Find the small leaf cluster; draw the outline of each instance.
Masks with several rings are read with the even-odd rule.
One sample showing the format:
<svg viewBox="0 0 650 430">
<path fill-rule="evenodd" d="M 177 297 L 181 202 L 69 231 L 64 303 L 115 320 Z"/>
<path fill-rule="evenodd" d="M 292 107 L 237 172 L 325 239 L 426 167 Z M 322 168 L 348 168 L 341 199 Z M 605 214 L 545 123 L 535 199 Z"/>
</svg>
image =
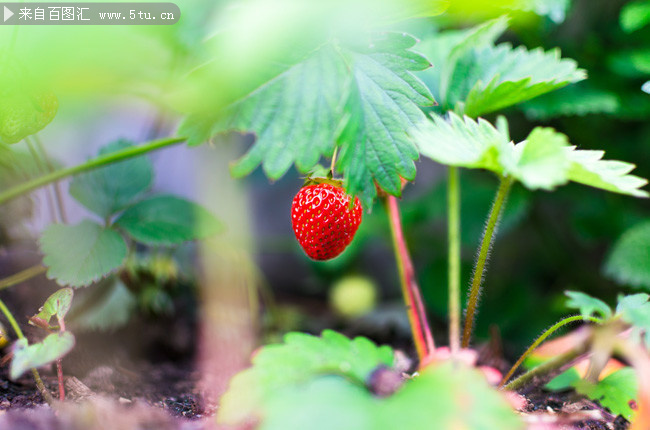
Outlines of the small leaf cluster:
<svg viewBox="0 0 650 430">
<path fill-rule="evenodd" d="M 615 312 L 603 301 L 581 292 L 573 291 L 569 291 L 565 294 L 570 298 L 566 305 L 570 308 L 578 309 L 583 316 L 597 315 L 604 320 L 609 320 L 614 318 L 619 319 L 630 325 L 633 329 L 633 336 L 639 341 L 645 343 L 646 347 L 650 349 L 650 295 L 643 293 L 634 294 L 625 296 L 619 295 Z"/>
<path fill-rule="evenodd" d="M 181 198 L 170 195 L 144 195 L 153 182 L 153 166 L 148 158 L 140 157 L 110 165 L 76 177 L 70 185 L 70 194 L 83 205 L 102 219 L 103 224 L 87 219 L 75 225 L 52 224 L 44 232 L 40 241 L 44 264 L 48 267 L 47 275 L 61 284 L 76 287 L 85 286 L 102 278 L 122 266 L 128 254 L 127 239 L 150 246 L 169 246 L 191 240 L 205 238 L 219 231 L 221 226 L 214 216 L 201 206 Z M 120 140 L 101 148 L 100 155 L 131 147 L 131 142 Z"/>
<path fill-rule="evenodd" d="M 630 405 L 637 398 L 638 390 L 638 383 L 635 370 L 630 367 L 622 367 L 607 374 L 595 383 L 583 379 L 576 368 L 571 368 L 557 376 L 546 385 L 547 389 L 558 391 L 574 388 L 577 392 L 599 402 L 617 415 L 622 415 L 628 420 L 632 420 L 634 411 Z M 578 291 L 567 291 L 568 300 L 566 304 L 568 308 L 577 309 L 583 317 L 595 317 L 601 319 L 603 323 L 616 320 L 621 320 L 632 327 L 632 337 L 641 342 L 645 338 L 646 347 L 650 348 L 648 333 L 650 333 L 650 295 L 643 293 L 624 296 L 620 295 L 615 310 L 602 300 Z M 534 358 L 526 363 L 530 366 L 537 364 L 538 359 Z"/>
<path fill-rule="evenodd" d="M 73 349 L 75 342 L 75 337 L 71 332 L 63 330 L 63 321 L 71 306 L 74 291 L 70 288 L 63 288 L 51 295 L 46 301 L 37 314 L 30 318 L 30 324 L 37 326 L 49 332 L 53 330 L 60 330 L 48 335 L 41 341 L 29 344 L 26 338 L 19 339 L 13 346 L 13 355 L 10 368 L 10 378 L 15 380 L 28 370 L 46 365 L 60 359 Z M 51 326 L 50 321 L 55 317 L 58 322 L 58 326 Z"/>
</svg>

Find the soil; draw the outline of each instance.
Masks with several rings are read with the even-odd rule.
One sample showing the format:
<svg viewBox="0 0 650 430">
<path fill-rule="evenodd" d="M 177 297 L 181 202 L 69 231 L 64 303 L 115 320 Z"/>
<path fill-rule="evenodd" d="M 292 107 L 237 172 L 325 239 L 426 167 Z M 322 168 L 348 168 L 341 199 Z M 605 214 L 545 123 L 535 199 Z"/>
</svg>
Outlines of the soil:
<svg viewBox="0 0 650 430">
<path fill-rule="evenodd" d="M 0 369 L 0 429 L 32 430 L 69 429 L 116 429 L 149 428 L 196 430 L 207 428 L 215 409 L 215 405 L 205 401 L 197 389 L 198 375 L 190 361 L 150 363 L 144 362 L 129 367 L 102 365 L 93 368 L 82 377 L 66 376 L 66 404 L 56 406 L 57 412 L 45 403 L 29 374 L 14 382 L 9 381 L 6 368 Z M 40 372 L 45 385 L 53 393 L 57 392 L 57 379 L 52 370 L 46 369 Z"/>
<path fill-rule="evenodd" d="M 525 395 L 528 401 L 525 411 L 531 419 L 526 421 L 532 424 L 538 422 L 546 425 L 553 424 L 557 426 L 552 428 L 579 430 L 627 430 L 631 424 L 621 416 L 615 416 L 597 403 L 584 398 L 571 391 L 556 393 L 537 388 Z M 541 426 L 539 428 L 550 428 Z M 534 430 L 536 427 L 531 426 Z"/>
<path fill-rule="evenodd" d="M 215 404 L 206 401 L 197 389 L 198 375 L 190 362 L 163 362 L 155 364 L 143 362 L 129 369 L 104 365 L 96 367 L 80 379 L 71 375 L 66 378 L 68 402 L 57 407 L 57 412 L 48 406 L 34 387 L 33 379 L 25 376 L 14 382 L 8 380 L 5 367 L 0 370 L 0 429 L 33 430 L 119 429 L 148 428 L 176 430 L 199 430 L 211 428 Z M 572 392 L 550 393 L 540 389 L 526 394 L 528 404 L 522 414 L 530 429 L 613 430 L 626 430 L 630 424 L 620 416 L 615 417 L 597 404 L 576 396 Z M 42 375 L 46 385 L 52 392 L 56 392 L 56 378 L 53 372 L 42 371 Z"/>
</svg>

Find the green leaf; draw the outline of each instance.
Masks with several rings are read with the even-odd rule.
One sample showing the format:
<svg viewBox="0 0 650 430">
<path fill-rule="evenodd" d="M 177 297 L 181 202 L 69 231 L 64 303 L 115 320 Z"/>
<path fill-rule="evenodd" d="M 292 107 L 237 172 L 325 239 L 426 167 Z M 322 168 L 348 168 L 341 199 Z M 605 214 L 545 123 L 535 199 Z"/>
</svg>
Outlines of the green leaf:
<svg viewBox="0 0 650 430">
<path fill-rule="evenodd" d="M 254 358 L 254 367 L 235 376 L 229 390 L 223 398 L 218 418 L 221 423 L 236 425 L 259 420 L 259 428 L 266 430 L 295 429 L 390 430 L 400 428 L 419 430 L 430 429 L 433 422 L 438 428 L 505 429 L 519 429 L 523 426 L 505 400 L 490 386 L 479 371 L 450 363 L 429 366 L 411 379 L 406 379 L 403 384 L 394 394 L 384 398 L 373 395 L 368 389 L 372 370 L 393 365 L 392 351 L 386 347 L 378 348 L 365 338 L 348 339 L 333 332 L 325 331 L 322 339 L 295 333 L 287 336 L 286 345 L 265 346 Z M 251 408 L 251 398 L 256 398 L 255 403 Z"/>
<path fill-rule="evenodd" d="M 158 195 L 141 201 L 128 208 L 116 221 L 115 225 L 121 228 L 136 241 L 150 245 L 169 245 L 181 243 L 187 241 L 206 238 L 220 231 L 222 227 L 218 220 L 208 211 L 198 204 L 170 195 Z"/>
<path fill-rule="evenodd" d="M 351 384 L 343 378 L 331 375 L 317 377 L 302 384 L 298 387 L 286 387 L 268 400 L 267 412 L 259 428 L 265 430 L 305 429 L 316 430 L 346 430 L 383 429 L 382 424 L 374 413 L 377 409 L 376 402 L 363 387 Z"/>
<path fill-rule="evenodd" d="M 620 16 L 620 25 L 625 32 L 630 33 L 646 26 L 650 21 L 650 1 L 646 0 L 639 0 L 637 1 L 629 2 L 623 6 Z"/>
<path fill-rule="evenodd" d="M 63 320 L 70 309 L 74 293 L 71 288 L 63 288 L 51 295 L 45 302 L 43 306 L 39 309 L 39 313 L 29 319 L 31 324 L 32 324 L 49 328 L 50 321 L 53 316 L 56 316 L 58 320 Z"/>
<path fill-rule="evenodd" d="M 632 311 L 636 311 L 640 308 L 647 308 L 650 304 L 648 301 L 650 297 L 648 294 L 642 293 L 630 295 L 624 296 L 619 296 L 616 311 L 616 315 L 624 315 L 628 314 Z"/>
<path fill-rule="evenodd" d="M 49 279 L 54 279 L 60 284 L 75 287 L 85 286 L 100 279 L 120 267 L 126 258 L 127 252 L 127 246 L 121 235 L 115 231 L 101 226 L 90 221 L 86 220 L 74 225 L 51 224 L 44 232 L 40 241 L 41 250 L 44 255 L 43 263 L 48 267 L 47 275 Z"/>
<path fill-rule="evenodd" d="M 358 41 L 370 42 L 373 35 L 392 27 L 396 21 L 440 14 L 448 7 L 449 0 L 340 0 L 315 1 L 293 0 L 242 0 L 234 8 L 225 3 L 215 10 L 219 17 L 213 36 L 207 39 L 201 51 L 208 54 L 200 58 L 202 65 L 190 73 L 180 95 L 173 96 L 173 106 L 191 114 L 192 120 L 184 122 L 180 135 L 188 136 L 186 132 L 192 132 L 191 139 L 196 143 L 209 139 L 212 124 L 220 118 L 220 112 L 223 108 L 276 78 L 289 68 L 301 62 L 316 50 L 326 45 Z M 319 90 L 316 85 L 310 91 Z"/>
<path fill-rule="evenodd" d="M 448 110 L 453 108 L 448 99 L 449 87 L 452 80 L 458 80 L 454 75 L 458 61 L 476 49 L 493 44 L 500 35 L 507 29 L 508 21 L 504 16 L 469 29 L 460 31 L 455 30 L 438 33 L 422 40 L 418 47 L 418 51 L 423 53 L 436 66 L 426 69 L 418 74 L 430 89 L 435 97 L 440 103 L 443 109 Z"/>
<path fill-rule="evenodd" d="M 609 56 L 609 66 L 615 73 L 630 78 L 646 78 L 650 70 L 650 49 L 643 47 L 645 48 L 639 48 L 620 50 L 616 51 Z"/>
<path fill-rule="evenodd" d="M 507 171 L 529 189 L 543 189 L 550 190 L 567 182 L 567 172 L 570 166 L 570 161 L 563 151 L 569 146 L 567 137 L 550 128 L 535 127 L 526 140 L 514 146 L 514 150 L 507 153 L 512 155 L 502 157 L 502 161 L 505 165 Z"/>
<path fill-rule="evenodd" d="M 546 16 L 557 25 L 565 21 L 567 12 L 571 5 L 571 0 L 519 0 L 510 4 L 506 4 L 502 7 L 505 7 L 517 10 L 531 11 L 540 16 Z"/>
<path fill-rule="evenodd" d="M 609 319 L 612 315 L 612 310 L 606 303 L 599 299 L 590 296 L 584 293 L 576 291 L 566 291 L 565 294 L 570 298 L 565 305 L 569 308 L 578 309 L 583 317 L 588 317 L 595 314 L 604 319 Z"/>
<path fill-rule="evenodd" d="M 277 391 L 309 380 L 317 376 L 330 374 L 341 375 L 363 384 L 373 370 L 379 366 L 392 367 L 394 360 L 392 349 L 386 346 L 378 347 L 366 338 L 360 337 L 351 340 L 333 331 L 325 330 L 320 337 L 299 333 L 290 333 L 285 336 L 283 344 L 266 346 L 253 357 L 253 367 L 240 373 L 233 378 L 229 390 L 222 398 L 218 418 L 222 423 L 235 424 L 252 416 L 258 416 L 266 411 L 265 404 L 276 395 Z"/>
<path fill-rule="evenodd" d="M 547 383 L 544 387 L 549 390 L 556 391 L 563 391 L 572 387 L 573 387 L 576 382 L 581 380 L 580 374 L 578 372 L 575 367 L 572 367 L 560 374 Z"/>
<path fill-rule="evenodd" d="M 616 312 L 620 316 L 622 320 L 631 325 L 633 329 L 632 337 L 641 341 L 645 338 L 645 345 L 650 350 L 650 308 L 649 295 L 644 293 L 640 293 L 626 296 L 619 296 Z"/>
<path fill-rule="evenodd" d="M 609 277 L 613 279 L 620 284 L 627 285 L 639 288 L 650 289 L 650 251 L 650 221 L 646 221 L 636 225 L 624 232 L 622 236 L 615 243 L 607 258 L 604 268 L 604 273 Z"/>
<path fill-rule="evenodd" d="M 69 324 L 74 330 L 95 331 L 107 331 L 120 328 L 127 324 L 136 309 L 137 299 L 129 289 L 118 279 L 108 278 L 91 289 L 87 289 L 81 292 L 70 313 Z"/>
<path fill-rule="evenodd" d="M 466 116 L 462 119 L 454 113 L 450 113 L 447 120 L 437 115 L 432 115 L 433 122 L 414 133 L 422 154 L 440 163 L 470 168 L 482 168 L 494 171 L 498 174 L 512 176 L 530 189 L 551 189 L 558 185 L 566 183 L 570 162 L 565 151 L 568 147 L 567 137 L 549 128 L 535 128 L 525 141 L 515 145 L 508 141 L 505 131 L 500 131 L 481 118 L 475 121 Z"/>
<path fill-rule="evenodd" d="M 195 117 L 189 118 L 181 128 L 180 134 L 187 130 L 200 134 L 193 144 L 201 143 L 201 134 L 209 129 L 209 135 L 230 130 L 253 131 L 257 138 L 255 144 L 231 169 L 235 177 L 250 174 L 260 163 L 269 178 L 278 180 L 294 163 L 300 172 L 306 173 L 316 165 L 322 156 L 332 156 L 335 144 L 340 147 L 337 169 L 344 174 L 346 188 L 350 194 L 359 195 L 367 208 L 376 194 L 374 180 L 389 193 L 399 195 L 401 191 L 400 176 L 411 180 L 415 175 L 414 161 L 418 156 L 417 149 L 407 134 L 408 129 L 424 121 L 425 117 L 418 106 L 432 105 L 435 101 L 426 86 L 410 72 L 431 66 L 426 59 L 410 50 L 417 40 L 407 34 L 385 33 L 371 40 L 368 46 L 325 45 L 305 60 L 294 65 L 244 98 L 230 106 L 223 112 L 224 118 L 216 124 Z"/>
<path fill-rule="evenodd" d="M 331 376 L 319 377 L 297 386 L 280 391 L 269 401 L 268 409 L 260 428 L 265 430 L 308 429 L 390 430 L 404 428 L 415 430 L 429 430 L 434 422 L 437 429 L 522 429 L 523 424 L 500 395 L 487 384 L 484 377 L 476 370 L 446 363 L 427 368 L 411 380 L 406 381 L 403 387 L 389 398 L 376 398 L 362 387 L 352 384 L 341 377 Z"/>
<path fill-rule="evenodd" d="M 572 85 L 536 98 L 527 102 L 522 105 L 522 109 L 527 117 L 536 120 L 547 120 L 553 117 L 575 115 L 582 116 L 590 114 L 610 114 L 615 113 L 619 109 L 620 103 L 619 98 L 616 93 L 596 88 L 587 87 L 581 84 Z"/>
<path fill-rule="evenodd" d="M 0 65 L 0 143 L 7 144 L 17 143 L 26 137 L 39 131 L 52 121 L 56 114 L 58 107 L 58 100 L 52 91 L 43 87 L 32 77 L 27 69 L 11 54 L 4 49 L 0 54 L 2 61 Z"/>
<path fill-rule="evenodd" d="M 294 162 L 301 172 L 305 172 L 313 167 L 323 155 L 331 155 L 338 125 L 341 120 L 348 85 L 345 64 L 333 47 L 325 46 L 306 60 L 292 67 L 282 74 L 259 88 L 243 99 L 228 108 L 224 113 L 226 119 L 215 126 L 213 133 L 229 130 L 250 131 L 256 133 L 256 142 L 254 147 L 232 167 L 232 173 L 236 176 L 245 176 L 261 163 L 267 176 L 272 179 L 279 179 Z M 194 144 L 202 142 L 190 142 Z"/>
<path fill-rule="evenodd" d="M 557 50 L 545 52 L 540 49 L 528 51 L 522 46 L 515 48 L 508 44 L 494 45 L 496 38 L 504 32 L 507 26 L 507 19 L 501 18 L 462 32 L 453 31 L 436 34 L 424 40 L 419 48 L 437 66 L 422 73 L 423 78 L 434 94 L 440 99 L 443 109 L 460 111 L 472 117 L 491 112 L 531 99 L 585 78 L 585 72 L 577 68 L 575 61 L 567 59 L 561 59 Z"/>
<path fill-rule="evenodd" d="M 481 118 L 475 121 L 466 116 L 462 118 L 450 111 L 447 119 L 435 114 L 431 116 L 433 121 L 429 126 L 412 132 L 422 154 L 442 164 L 471 168 L 482 168 L 501 173 L 503 169 L 499 162 L 499 157 L 502 152 L 513 151 L 508 148 L 512 145 L 504 134 L 500 132 L 488 122 Z"/>
<path fill-rule="evenodd" d="M 10 378 L 14 380 L 21 376 L 24 372 L 32 368 L 40 367 L 53 362 L 61 358 L 71 351 L 75 344 L 75 339 L 72 333 L 66 331 L 50 334 L 40 342 L 28 345 L 27 339 L 21 339 L 16 342 L 13 352 L 10 371 Z"/>
<path fill-rule="evenodd" d="M 616 160 L 602 160 L 605 152 L 600 150 L 575 150 L 573 147 L 568 150 L 568 155 L 572 163 L 568 173 L 568 178 L 572 181 L 608 191 L 639 197 L 648 197 L 648 193 L 640 188 L 645 186 L 649 182 L 645 179 L 629 174 L 636 166 L 633 164 Z"/>
<path fill-rule="evenodd" d="M 389 9 L 392 13 L 383 19 L 388 23 L 396 22 L 413 18 L 420 18 L 436 16 L 445 12 L 448 8 L 452 0 L 409 0 L 405 1 L 396 1 L 393 8 Z M 370 10 L 377 8 L 377 1 L 369 0 L 366 7 Z M 381 2 L 386 3 L 390 4 L 390 2 Z"/>
<path fill-rule="evenodd" d="M 578 150 L 568 144 L 566 136 L 549 128 L 535 128 L 526 140 L 517 144 L 508 141 L 506 133 L 498 130 L 488 122 L 480 118 L 475 121 L 466 116 L 462 119 L 451 111 L 446 118 L 432 113 L 432 120 L 411 131 L 421 153 L 439 163 L 463 167 L 488 169 L 500 175 L 512 176 L 530 189 L 552 189 L 571 180 L 580 183 L 609 191 L 640 197 L 647 197 L 647 192 L 638 189 L 648 182 L 644 179 L 628 174 L 635 166 L 633 164 L 612 160 L 602 160 L 604 151 Z"/>
<path fill-rule="evenodd" d="M 463 80 L 453 83 L 454 93 L 449 99 L 464 102 L 464 112 L 471 117 L 475 117 L 523 102 L 586 78 L 584 70 L 578 69 L 576 61 L 568 59 L 561 59 L 559 50 L 544 51 L 540 49 L 528 50 L 521 46 L 514 49 L 509 43 L 496 46 L 490 46 L 474 51 L 472 55 L 465 58 L 458 65 Z"/>
<path fill-rule="evenodd" d="M 593 384 L 585 380 L 579 380 L 574 383 L 576 391 L 598 402 L 603 406 L 607 408 L 615 415 L 621 415 L 631 422 L 634 412 L 630 405 L 631 402 L 636 400 L 638 389 L 638 382 L 636 374 L 633 368 L 625 367 L 609 375 L 597 383 Z"/>
<path fill-rule="evenodd" d="M 545 389 L 553 391 L 563 391 L 572 388 L 574 382 L 581 379 L 581 377 L 575 366 L 574 366 L 561 373 L 549 381 L 544 387 Z M 526 369 L 530 370 L 548 361 L 549 357 L 532 354 L 525 359 L 524 363 L 523 363 Z"/>
<path fill-rule="evenodd" d="M 418 106 L 432 105 L 434 101 L 431 94 L 424 84 L 409 71 L 422 70 L 430 66 L 427 60 L 409 50 L 417 41 L 407 34 L 388 33 L 381 39 L 374 40 L 370 47 L 358 51 L 346 50 L 344 54 L 353 74 L 352 88 L 346 107 L 348 118 L 347 123 L 338 141 L 340 153 L 337 169 L 344 173 L 346 190 L 353 195 L 359 194 L 362 201 L 367 208 L 376 194 L 373 180 L 389 194 L 401 195 L 401 177 L 410 180 L 414 179 L 416 172 L 414 161 L 419 156 L 416 146 L 406 132 L 411 128 L 416 128 L 427 120 Z"/>
<path fill-rule="evenodd" d="M 123 209 L 139 195 L 150 187 L 153 179 L 153 167 L 151 162 L 145 155 L 102 167 L 96 170 L 76 176 L 70 184 L 70 194 L 84 206 L 101 217 L 107 218 Z M 99 151 L 99 155 L 103 155 L 118 151 L 132 146 L 131 142 L 124 140 L 119 140 L 105 146 Z"/>
<path fill-rule="evenodd" d="M 380 407 L 383 413 L 379 414 L 381 428 L 387 430 L 400 428 L 424 430 L 433 428 L 431 423 L 435 423 L 435 428 L 446 429 L 521 429 L 525 427 L 502 396 L 489 385 L 480 371 L 474 368 L 458 366 L 454 363 L 447 362 L 425 368 L 417 377 L 409 381 Z"/>
</svg>

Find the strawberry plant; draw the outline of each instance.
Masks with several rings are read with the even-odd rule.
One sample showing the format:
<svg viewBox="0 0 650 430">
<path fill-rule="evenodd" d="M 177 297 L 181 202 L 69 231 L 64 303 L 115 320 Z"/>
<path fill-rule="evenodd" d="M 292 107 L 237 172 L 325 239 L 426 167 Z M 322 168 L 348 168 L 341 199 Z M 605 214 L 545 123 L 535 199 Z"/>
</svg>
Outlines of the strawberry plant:
<svg viewBox="0 0 650 430">
<path fill-rule="evenodd" d="M 342 1 L 250 0 L 233 7 L 217 7 L 219 19 L 212 31 L 192 25 L 164 33 L 174 48 L 138 42 L 146 31 L 121 44 L 140 62 L 159 61 L 166 75 L 112 58 L 89 61 L 105 74 L 80 63 L 29 69 L 36 55 L 29 51 L 16 60 L 16 37 L 2 57 L 0 103 L 0 204 L 17 204 L 36 189 L 46 188 L 53 219 L 38 239 L 42 263 L 0 280 L 0 289 L 11 287 L 44 273 L 61 287 L 29 321 L 47 336 L 30 344 L 3 300 L 0 307 L 18 338 L 11 351 L 10 377 L 15 379 L 30 369 L 44 398 L 52 398 L 37 369 L 56 362 L 60 401 L 65 397 L 62 359 L 76 344 L 70 328 L 113 328 L 125 324 L 137 307 L 149 314 L 166 314 L 172 306 L 169 290 L 180 275 L 170 249 L 188 241 L 209 239 L 226 229 L 209 210 L 180 196 L 153 192 L 154 166 L 147 154 L 182 142 L 191 147 L 249 142 L 240 157 L 230 157 L 230 174 L 247 185 L 259 167 L 269 181 L 293 181 L 293 201 L 273 202 L 285 208 L 283 221 L 317 271 L 350 264 L 372 227 L 390 239 L 403 302 L 400 309 L 408 319 L 409 345 L 405 352 L 360 336 L 350 338 L 327 328 L 316 335 L 292 331 L 252 354 L 251 366 L 235 375 L 221 398 L 216 420 L 224 425 L 273 429 L 311 428 L 374 429 L 483 428 L 517 429 L 549 422 L 560 429 L 562 417 L 533 411 L 525 396 L 536 390 L 574 391 L 641 429 L 650 424 L 650 357 L 648 353 L 648 295 L 620 295 L 616 309 L 582 292 L 568 291 L 569 302 L 553 309 L 552 316 L 571 308 L 580 311 L 549 326 L 508 369 L 481 359 L 474 331 L 478 321 L 499 324 L 512 316 L 480 307 L 499 285 L 488 273 L 489 259 L 517 270 L 515 259 L 503 257 L 493 248 L 503 219 L 523 218 L 532 201 L 585 185 L 601 199 L 648 197 L 647 181 L 633 172 L 635 164 L 605 157 L 604 149 L 620 154 L 606 139 L 593 138 L 586 146 L 583 135 L 560 121 L 542 125 L 538 121 L 565 115 L 603 113 L 626 115 L 613 94 L 599 87 L 610 78 L 590 82 L 583 64 L 539 43 L 512 36 L 527 16 L 557 24 L 565 19 L 569 2 L 475 2 L 367 0 Z M 59 168 L 50 156 L 43 130 L 72 99 L 65 69 L 87 77 L 73 97 L 93 87 L 121 94 L 136 93 L 161 108 L 150 135 L 158 136 L 172 114 L 178 123 L 175 135 L 138 144 L 126 139 L 111 141 L 93 159 Z M 203 290 L 205 300 L 216 297 L 225 301 L 205 308 L 207 341 L 212 326 L 249 324 L 227 299 L 241 300 L 257 311 L 257 291 L 248 284 L 264 282 L 236 234 L 220 242 L 204 244 L 206 283 L 233 285 L 232 290 Z M 615 243 L 602 272 L 613 281 L 636 288 L 649 288 L 650 228 L 642 220 Z M 401 200 L 415 185 L 439 183 L 435 201 L 420 214 L 423 224 L 435 225 L 431 212 L 445 214 L 446 251 L 409 230 L 408 200 Z M 448 333 L 440 333 L 441 318 L 430 318 L 433 289 L 418 271 L 421 251 L 445 253 L 446 304 L 437 301 L 434 310 L 446 313 Z M 358 306 L 344 304 L 345 296 L 332 295 L 340 315 L 352 319 L 375 307 L 377 287 L 360 275 L 351 289 L 366 302 Z M 478 217 L 464 205 L 470 195 L 495 194 L 480 233 L 470 238 L 463 223 Z M 624 7 L 620 22 L 625 32 L 641 31 L 647 23 L 647 2 L 638 1 Z M 226 207 L 242 193 L 199 180 Z M 84 219 L 70 223 L 63 196 L 68 196 L 84 208 Z M 561 343 L 546 342 L 558 330 L 577 322 L 582 325 Z M 478 242 L 472 269 L 463 266 L 464 247 Z M 268 314 L 277 313 L 271 292 L 259 289 Z M 233 351 L 238 332 L 232 329 L 218 352 Z M 543 240 L 557 218 L 542 214 Z M 426 161 L 436 164 L 438 176 L 420 176 Z M 634 62 L 634 55 L 611 60 L 619 68 Z M 469 277 L 466 302 L 461 306 L 464 276 Z M 525 295 L 527 285 L 518 285 L 512 296 Z M 292 170 L 307 177 L 302 187 Z M 214 366 L 230 367 L 229 356 Z M 61 181 L 71 177 L 67 193 Z M 612 362 L 619 370 L 605 371 Z"/>
</svg>

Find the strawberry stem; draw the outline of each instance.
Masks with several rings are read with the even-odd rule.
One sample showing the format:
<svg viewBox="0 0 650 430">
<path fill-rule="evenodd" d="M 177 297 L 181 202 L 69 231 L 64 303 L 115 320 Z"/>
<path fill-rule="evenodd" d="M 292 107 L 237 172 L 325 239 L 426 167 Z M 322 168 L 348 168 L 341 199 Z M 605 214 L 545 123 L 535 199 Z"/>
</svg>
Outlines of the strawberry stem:
<svg viewBox="0 0 650 430">
<path fill-rule="evenodd" d="M 0 193 L 0 205 L 29 192 L 49 184 L 74 175 L 90 171 L 113 163 L 132 158 L 166 147 L 180 143 L 187 139 L 183 137 L 172 137 L 148 142 L 144 144 L 100 156 L 78 165 L 53 171 L 8 189 Z"/>
<path fill-rule="evenodd" d="M 400 277 L 400 281 L 415 345 L 420 361 L 421 361 L 435 350 L 434 340 L 427 319 L 425 309 L 417 282 L 414 269 L 404 236 L 401 223 L 401 219 L 397 200 L 394 196 L 388 195 L 385 200 L 386 208 L 389 218 L 394 250 Z"/>
<path fill-rule="evenodd" d="M 500 178 L 500 184 L 487 220 L 474 270 L 470 293 L 468 299 L 468 301 L 462 340 L 462 347 L 467 349 L 471 338 L 475 316 L 485 274 L 488 258 L 498 226 L 513 180 L 514 179 L 505 176 Z"/>
<path fill-rule="evenodd" d="M 447 190 L 448 216 L 448 281 L 449 303 L 449 340 L 451 355 L 455 356 L 460 347 L 460 321 L 461 317 L 460 302 L 460 281 L 461 277 L 460 268 L 460 198 L 459 171 L 458 167 L 450 166 L 448 172 L 448 186 Z"/>
<path fill-rule="evenodd" d="M 330 170 L 328 176 L 330 179 L 334 176 L 336 160 L 337 156 L 338 147 L 336 146 L 335 146 L 332 157 L 331 161 L 331 165 Z"/>
<path fill-rule="evenodd" d="M 58 379 L 59 397 L 60 402 L 65 400 L 65 393 L 63 373 L 62 364 L 62 357 L 56 360 L 57 375 Z M 66 329 L 65 325 L 64 318 L 58 315 L 57 316 L 58 323 L 59 325 L 59 329 L 62 334 Z"/>
<path fill-rule="evenodd" d="M 23 270 L 0 280 L 0 291 L 5 289 L 26 281 L 45 272 L 47 268 L 40 264 L 38 264 Z"/>
</svg>

